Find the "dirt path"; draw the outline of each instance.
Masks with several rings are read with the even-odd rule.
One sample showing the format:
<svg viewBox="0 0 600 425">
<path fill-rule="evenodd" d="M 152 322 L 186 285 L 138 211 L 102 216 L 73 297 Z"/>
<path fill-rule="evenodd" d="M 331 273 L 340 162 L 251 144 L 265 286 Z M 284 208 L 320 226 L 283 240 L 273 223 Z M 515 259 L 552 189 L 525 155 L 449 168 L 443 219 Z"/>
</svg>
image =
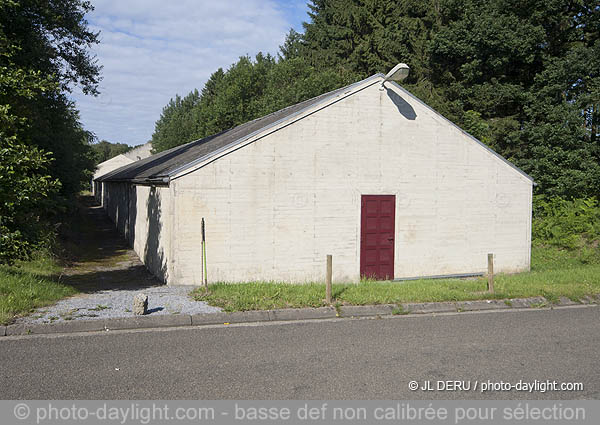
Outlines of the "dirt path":
<svg viewBox="0 0 600 425">
<path fill-rule="evenodd" d="M 78 288 L 82 292 L 95 292 L 102 289 L 136 289 L 163 284 L 149 273 L 136 254 L 127 244 L 125 240 L 117 231 L 114 225 L 100 206 L 96 205 L 92 197 L 81 198 L 80 212 L 72 227 L 66 231 L 65 242 L 67 251 L 71 253 L 72 260 L 70 265 L 64 271 L 63 281 Z"/>
<path fill-rule="evenodd" d="M 188 295 L 194 286 L 166 286 L 149 273 L 136 254 L 119 234 L 103 209 L 95 204 L 92 197 L 85 197 L 80 200 L 79 213 L 64 233 L 64 244 L 70 258 L 69 265 L 64 269 L 61 281 L 76 288 L 81 293 L 60 301 L 53 306 L 40 309 L 31 315 L 17 320 L 17 323 L 45 323 L 67 320 L 88 320 L 115 317 L 124 317 L 133 316 L 131 310 L 134 295 L 141 292 L 149 296 L 149 314 L 191 314 L 221 311 L 205 303 L 192 300 Z"/>
</svg>

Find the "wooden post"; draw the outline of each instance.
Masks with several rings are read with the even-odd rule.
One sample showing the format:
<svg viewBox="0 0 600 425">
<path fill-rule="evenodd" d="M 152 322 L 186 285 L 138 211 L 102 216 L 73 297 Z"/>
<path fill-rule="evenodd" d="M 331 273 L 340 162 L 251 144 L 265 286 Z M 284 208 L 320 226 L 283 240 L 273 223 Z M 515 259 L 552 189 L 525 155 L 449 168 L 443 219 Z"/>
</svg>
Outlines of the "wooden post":
<svg viewBox="0 0 600 425">
<path fill-rule="evenodd" d="M 326 280 L 326 302 L 327 304 L 331 304 L 332 300 L 332 255 L 327 255 L 327 259 Z"/>
<path fill-rule="evenodd" d="M 490 293 L 494 293 L 494 264 L 493 253 L 488 253 L 488 290 Z"/>
<path fill-rule="evenodd" d="M 202 221 L 201 228 L 201 232 L 202 234 L 200 251 L 201 269 L 201 283 L 204 284 L 204 243 L 203 239 L 204 233 L 203 223 Z"/>
<path fill-rule="evenodd" d="M 203 216 L 202 219 L 201 223 L 202 245 L 202 276 L 205 289 L 205 291 L 208 291 L 207 273 L 206 254 L 206 246 L 205 225 L 205 221 Z"/>
</svg>

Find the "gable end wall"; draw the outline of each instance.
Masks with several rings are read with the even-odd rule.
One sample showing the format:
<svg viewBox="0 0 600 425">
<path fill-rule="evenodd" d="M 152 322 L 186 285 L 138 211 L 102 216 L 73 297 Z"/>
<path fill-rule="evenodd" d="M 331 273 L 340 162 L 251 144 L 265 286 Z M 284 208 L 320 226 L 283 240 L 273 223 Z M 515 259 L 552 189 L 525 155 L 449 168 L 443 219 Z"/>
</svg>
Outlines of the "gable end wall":
<svg viewBox="0 0 600 425">
<path fill-rule="evenodd" d="M 335 281 L 358 281 L 360 266 L 360 199 L 362 194 L 390 194 L 396 196 L 395 278 L 403 277 L 484 272 L 487 266 L 487 252 L 494 252 L 497 272 L 514 272 L 530 269 L 531 200 L 532 182 L 440 116 L 398 89 L 379 90 L 379 83 L 367 88 L 171 182 L 172 224 L 169 284 L 201 284 L 200 223 L 203 216 L 207 221 L 208 281 L 238 281 L 269 280 L 303 282 L 323 280 L 326 254 L 333 254 Z"/>
</svg>

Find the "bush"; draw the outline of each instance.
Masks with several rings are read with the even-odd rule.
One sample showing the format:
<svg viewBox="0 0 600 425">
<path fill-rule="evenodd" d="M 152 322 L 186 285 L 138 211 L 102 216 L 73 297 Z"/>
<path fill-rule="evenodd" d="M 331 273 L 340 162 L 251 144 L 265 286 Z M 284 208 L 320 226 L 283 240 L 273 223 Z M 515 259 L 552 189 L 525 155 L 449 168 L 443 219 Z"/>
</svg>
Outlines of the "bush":
<svg viewBox="0 0 600 425">
<path fill-rule="evenodd" d="M 26 259 L 33 250 L 43 245 L 48 234 L 48 225 L 44 219 L 44 215 L 52 206 L 51 197 L 56 194 L 60 186 L 59 182 L 48 175 L 47 170 L 51 160 L 50 155 L 37 148 L 20 143 L 14 137 L 6 137 L 0 130 L 0 263 L 10 263 L 18 259 Z"/>
<path fill-rule="evenodd" d="M 532 240 L 534 244 L 555 246 L 564 249 L 585 251 L 586 256 L 594 255 L 600 241 L 600 204 L 596 198 L 566 200 L 559 198 L 547 198 L 543 196 L 534 197 Z"/>
</svg>

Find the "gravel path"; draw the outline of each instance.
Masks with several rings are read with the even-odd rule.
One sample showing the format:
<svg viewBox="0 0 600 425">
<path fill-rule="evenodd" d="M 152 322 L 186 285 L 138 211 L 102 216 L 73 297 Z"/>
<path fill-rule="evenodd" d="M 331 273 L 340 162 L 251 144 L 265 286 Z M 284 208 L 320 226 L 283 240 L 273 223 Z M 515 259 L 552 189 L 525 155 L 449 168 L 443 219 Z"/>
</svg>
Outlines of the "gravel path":
<svg viewBox="0 0 600 425">
<path fill-rule="evenodd" d="M 136 254 L 118 232 L 101 207 L 96 206 L 92 198 L 85 198 L 80 208 L 79 218 L 66 238 L 65 242 L 74 256 L 72 264 L 64 269 L 60 281 L 79 290 L 78 295 L 58 301 L 55 305 L 39 309 L 27 316 L 16 319 L 15 323 L 46 323 L 70 320 L 90 320 L 132 316 L 133 299 L 136 294 L 141 293 L 148 295 L 148 310 L 151 315 L 209 313 L 221 311 L 220 308 L 209 306 L 206 302 L 194 301 L 189 295 L 195 286 L 166 286 L 149 273 Z"/>
<path fill-rule="evenodd" d="M 204 302 L 193 300 L 188 294 L 195 288 L 180 286 L 155 286 L 141 289 L 125 289 L 103 290 L 87 294 L 80 294 L 60 301 L 53 306 L 40 309 L 28 316 L 18 319 L 16 323 L 47 323 L 71 320 L 87 320 L 123 317 L 132 317 L 134 313 L 131 312 L 134 296 L 138 293 L 148 294 L 148 310 L 151 315 L 209 313 L 222 311 L 217 307 L 213 307 Z"/>
</svg>

